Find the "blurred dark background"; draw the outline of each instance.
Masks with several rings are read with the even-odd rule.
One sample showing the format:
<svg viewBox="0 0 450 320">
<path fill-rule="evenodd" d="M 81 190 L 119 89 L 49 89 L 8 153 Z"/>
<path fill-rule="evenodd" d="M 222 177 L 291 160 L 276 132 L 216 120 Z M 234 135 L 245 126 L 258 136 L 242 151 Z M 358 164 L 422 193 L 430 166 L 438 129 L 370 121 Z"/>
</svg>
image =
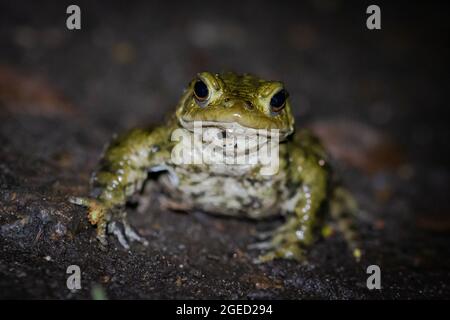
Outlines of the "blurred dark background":
<svg viewBox="0 0 450 320">
<path fill-rule="evenodd" d="M 448 60 L 449 8 L 445 1 L 354 1 L 330 0 L 290 1 L 126 1 L 1 1 L 0 6 L 0 251 L 0 297 L 93 298 L 92 288 L 102 288 L 110 298 L 212 298 L 449 298 L 450 241 L 448 119 L 447 115 L 449 84 Z M 152 216 L 137 213 L 135 220 L 141 232 L 152 240 L 152 247 L 133 255 L 115 251 L 100 255 L 82 209 L 71 206 L 65 200 L 67 195 L 87 193 L 88 178 L 105 143 L 112 134 L 136 126 L 161 123 L 174 109 L 184 87 L 198 71 L 217 71 L 251 72 L 265 78 L 284 81 L 290 93 L 298 126 L 310 126 L 324 141 L 335 160 L 337 170 L 355 194 L 362 208 L 359 219 L 369 253 L 366 260 L 358 266 L 345 254 L 345 245 L 339 235 L 320 242 L 311 254 L 311 262 L 306 267 L 280 260 L 265 266 L 253 266 L 244 247 L 252 240 L 253 223 L 213 218 L 199 213 L 189 216 L 157 211 Z M 82 291 L 74 294 L 65 288 L 65 265 L 81 264 L 86 281 Z M 379 263 L 383 273 L 383 291 L 371 292 L 365 288 L 365 266 Z M 71 3 L 81 7 L 82 30 L 66 30 L 66 8 Z M 371 4 L 380 5 L 382 30 L 366 29 L 366 7 Z"/>
</svg>

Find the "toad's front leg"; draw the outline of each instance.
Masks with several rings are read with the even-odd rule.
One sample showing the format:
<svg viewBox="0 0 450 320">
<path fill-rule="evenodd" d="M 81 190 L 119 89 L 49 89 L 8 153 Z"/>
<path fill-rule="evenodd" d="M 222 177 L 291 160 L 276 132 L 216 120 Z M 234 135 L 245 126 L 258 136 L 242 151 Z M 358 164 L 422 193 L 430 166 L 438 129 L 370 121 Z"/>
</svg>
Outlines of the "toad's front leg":
<svg viewBox="0 0 450 320">
<path fill-rule="evenodd" d="M 163 164 L 169 157 L 168 147 L 169 139 L 164 128 L 158 128 L 152 131 L 147 131 L 138 129 L 133 130 L 113 141 L 106 150 L 100 162 L 99 170 L 95 172 L 92 178 L 92 190 L 90 198 L 72 197 L 68 200 L 75 204 L 84 206 L 88 208 L 88 218 L 90 223 L 97 226 L 97 237 L 102 244 L 107 244 L 106 233 L 114 234 L 124 248 L 128 248 L 128 242 L 137 241 L 146 243 L 145 239 L 141 238 L 131 227 L 128 223 L 126 217 L 125 205 L 128 197 L 139 191 L 147 177 L 148 169 L 154 166 Z"/>
</svg>

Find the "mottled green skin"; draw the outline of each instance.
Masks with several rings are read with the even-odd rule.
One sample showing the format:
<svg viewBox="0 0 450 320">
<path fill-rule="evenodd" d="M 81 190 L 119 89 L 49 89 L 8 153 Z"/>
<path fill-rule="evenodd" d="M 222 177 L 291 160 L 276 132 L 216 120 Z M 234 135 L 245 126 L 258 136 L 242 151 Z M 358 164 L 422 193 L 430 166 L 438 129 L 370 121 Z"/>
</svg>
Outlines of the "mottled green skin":
<svg viewBox="0 0 450 320">
<path fill-rule="evenodd" d="M 89 221 L 98 227 L 98 238 L 105 243 L 107 226 L 124 212 L 123 208 L 128 197 L 141 190 L 143 184 L 152 168 L 167 167 L 178 177 L 179 182 L 171 188 L 174 200 L 185 204 L 187 210 L 203 210 L 215 213 L 249 217 L 257 219 L 276 214 L 283 214 L 286 220 L 285 224 L 268 234 L 269 240 L 255 245 L 255 247 L 264 251 L 258 261 L 267 261 L 276 258 L 289 258 L 302 259 L 304 250 L 316 239 L 317 229 L 320 224 L 319 211 L 329 194 L 329 171 L 325 152 L 318 140 L 305 130 L 297 131 L 294 135 L 294 121 L 289 100 L 283 110 L 277 114 L 270 111 L 269 102 L 274 93 L 284 87 L 280 82 L 265 81 L 250 75 L 238 75 L 233 73 L 213 74 L 204 72 L 200 74 L 189 85 L 179 103 L 174 117 L 165 125 L 149 131 L 136 129 L 113 141 L 104 153 L 99 169 L 93 176 L 93 198 L 73 198 L 72 202 L 89 207 Z M 237 176 L 216 173 L 207 165 L 193 165 L 175 166 L 171 160 L 171 151 L 175 144 L 170 139 L 173 130 L 199 120 L 213 122 L 219 126 L 224 123 L 238 122 L 243 127 L 258 129 L 279 129 L 282 137 L 280 144 L 280 166 L 277 174 L 269 177 L 260 175 L 257 167 Z M 200 106 L 193 96 L 193 85 L 198 77 L 208 85 L 211 95 L 204 105 Z M 252 201 L 247 201 L 223 188 L 231 183 L 241 188 L 251 188 Z M 189 190 L 193 185 L 213 181 L 208 179 L 215 179 L 214 188 L 205 187 L 211 201 Z M 130 240 L 141 240 L 138 236 L 130 232 L 124 236 Z M 196 181 L 194 177 L 203 174 L 201 181 Z M 126 225 L 126 220 L 121 221 Z"/>
</svg>

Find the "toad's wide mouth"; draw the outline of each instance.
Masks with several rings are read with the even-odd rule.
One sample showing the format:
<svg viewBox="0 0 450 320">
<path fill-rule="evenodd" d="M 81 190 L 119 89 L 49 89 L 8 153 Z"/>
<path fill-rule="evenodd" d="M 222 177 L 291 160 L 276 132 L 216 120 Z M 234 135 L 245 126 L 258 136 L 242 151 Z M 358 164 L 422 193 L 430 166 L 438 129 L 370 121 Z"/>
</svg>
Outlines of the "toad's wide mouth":
<svg viewBox="0 0 450 320">
<path fill-rule="evenodd" d="M 291 130 L 273 129 L 269 129 L 253 128 L 242 125 L 236 122 L 209 121 L 199 120 L 187 121 L 181 118 L 179 121 L 181 126 L 186 129 L 192 132 L 195 130 L 201 130 L 204 128 L 215 128 L 219 129 L 223 137 L 228 136 L 261 136 L 269 138 L 277 138 L 281 141 L 284 140 L 292 133 Z"/>
<path fill-rule="evenodd" d="M 195 142 L 199 143 L 202 147 L 206 145 L 208 150 L 213 152 L 214 156 L 209 156 L 213 160 L 215 156 L 224 154 L 227 159 L 226 164 L 232 164 L 235 163 L 229 160 L 238 157 L 248 157 L 256 160 L 260 157 L 278 156 L 278 144 L 288 135 L 277 129 L 266 130 L 262 129 L 248 128 L 236 122 L 202 121 L 200 120 L 190 121 L 186 121 L 180 120 L 180 125 L 191 133 Z"/>
</svg>

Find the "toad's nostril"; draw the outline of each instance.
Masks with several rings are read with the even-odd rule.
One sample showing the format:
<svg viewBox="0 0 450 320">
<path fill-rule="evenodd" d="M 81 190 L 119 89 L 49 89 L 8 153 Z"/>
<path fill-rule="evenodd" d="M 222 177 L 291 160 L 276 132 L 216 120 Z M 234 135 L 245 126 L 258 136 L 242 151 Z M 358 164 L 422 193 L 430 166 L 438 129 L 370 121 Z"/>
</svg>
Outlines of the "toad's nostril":
<svg viewBox="0 0 450 320">
<path fill-rule="evenodd" d="M 245 108 L 249 110 L 255 109 L 254 108 L 254 107 L 252 103 L 252 102 L 247 100 L 247 101 L 244 102 Z"/>
</svg>

